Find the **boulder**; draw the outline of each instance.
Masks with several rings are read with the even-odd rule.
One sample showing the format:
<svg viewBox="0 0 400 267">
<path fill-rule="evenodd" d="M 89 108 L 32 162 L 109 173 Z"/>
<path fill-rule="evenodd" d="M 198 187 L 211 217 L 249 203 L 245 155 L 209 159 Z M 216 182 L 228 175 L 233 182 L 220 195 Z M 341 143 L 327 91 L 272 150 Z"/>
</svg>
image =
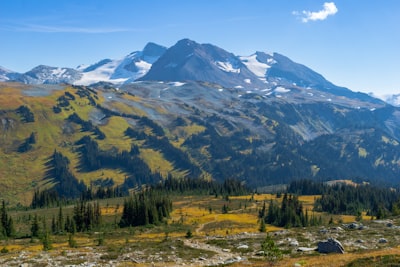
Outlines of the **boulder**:
<svg viewBox="0 0 400 267">
<path fill-rule="evenodd" d="M 388 243 L 387 239 L 383 238 L 381 238 L 377 241 L 381 244 Z"/>
<path fill-rule="evenodd" d="M 254 254 L 257 256 L 264 256 L 265 254 L 265 252 L 263 251 L 259 251 Z"/>
<path fill-rule="evenodd" d="M 313 247 L 312 248 L 306 247 L 298 247 L 297 250 L 299 252 L 309 252 L 317 250 L 317 248 Z"/>
<path fill-rule="evenodd" d="M 344 254 L 344 249 L 341 243 L 337 240 L 333 238 L 330 238 L 326 241 L 322 241 L 318 243 L 318 252 L 323 253 L 337 253 Z"/>
</svg>

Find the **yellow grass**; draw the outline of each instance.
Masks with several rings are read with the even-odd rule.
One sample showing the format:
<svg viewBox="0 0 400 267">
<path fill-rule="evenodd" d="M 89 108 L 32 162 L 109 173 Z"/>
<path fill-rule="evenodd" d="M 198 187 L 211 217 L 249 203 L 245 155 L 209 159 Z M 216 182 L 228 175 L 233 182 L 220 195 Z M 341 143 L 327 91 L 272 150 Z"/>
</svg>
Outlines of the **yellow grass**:
<svg viewBox="0 0 400 267">
<path fill-rule="evenodd" d="M 116 206 L 110 205 L 109 206 L 105 206 L 101 207 L 101 214 L 105 216 L 116 215 L 118 214 L 121 215 L 123 211 L 123 205 Z"/>
<path fill-rule="evenodd" d="M 140 116 L 145 116 L 146 114 L 143 110 L 126 104 L 122 102 L 111 101 L 113 102 L 109 103 L 108 103 L 111 107 L 116 109 L 123 113 L 128 114 L 132 114 Z M 132 96 L 124 95 L 124 99 Z M 134 98 L 137 99 L 141 99 L 139 98 Z"/>
<path fill-rule="evenodd" d="M 101 179 L 112 178 L 116 185 L 117 184 L 122 184 L 124 181 L 127 175 L 126 173 L 122 171 L 123 170 L 118 171 L 114 169 L 100 169 L 102 170 L 98 170 L 89 172 L 81 172 L 77 173 L 77 177 L 79 177 L 84 183 L 88 185 L 93 181 L 97 179 Z"/>
<path fill-rule="evenodd" d="M 293 266 L 297 263 L 301 263 L 301 267 L 337 267 L 344 266 L 349 263 L 357 259 L 373 257 L 387 255 L 400 255 L 400 250 L 399 246 L 394 248 L 390 248 L 383 250 L 359 252 L 355 253 L 335 254 L 323 254 L 311 256 L 305 256 L 293 258 L 285 258 L 279 262 L 277 262 L 274 266 L 278 267 L 282 267 Z M 265 266 L 265 264 L 261 264 L 254 263 L 253 267 L 254 266 Z M 233 265 L 236 266 L 241 266 L 239 265 Z"/>
<path fill-rule="evenodd" d="M 163 156 L 161 152 L 148 148 L 141 148 L 141 155 L 140 153 L 141 158 L 145 161 L 153 172 L 158 172 L 164 176 L 165 177 L 170 173 L 174 171 L 174 167 L 172 163 L 166 160 Z"/>
<path fill-rule="evenodd" d="M 130 126 L 125 119 L 121 117 L 111 117 L 106 125 L 100 127 L 101 131 L 106 135 L 106 139 L 102 141 L 98 141 L 100 149 L 107 150 L 113 147 L 115 147 L 121 150 L 125 150 L 129 151 L 131 147 L 132 141 L 128 137 L 124 136 L 124 131 Z"/>
<path fill-rule="evenodd" d="M 355 221 L 355 216 L 351 215 L 340 215 L 339 217 L 343 222 L 344 223 L 350 223 Z"/>
</svg>

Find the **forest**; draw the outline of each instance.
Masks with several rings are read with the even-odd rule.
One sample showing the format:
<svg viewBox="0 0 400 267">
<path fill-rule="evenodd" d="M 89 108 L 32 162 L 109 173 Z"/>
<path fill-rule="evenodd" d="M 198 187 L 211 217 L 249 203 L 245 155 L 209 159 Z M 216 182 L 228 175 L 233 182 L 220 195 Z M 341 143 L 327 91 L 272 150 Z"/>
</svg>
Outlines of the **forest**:
<svg viewBox="0 0 400 267">
<path fill-rule="evenodd" d="M 321 195 L 321 197 L 316 199 L 314 206 L 314 210 L 317 211 L 327 212 L 333 214 L 345 214 L 358 215 L 365 211 L 367 215 L 383 218 L 391 215 L 395 215 L 399 214 L 400 194 L 398 189 L 375 186 L 367 184 L 352 184 L 338 183 L 333 185 L 329 185 L 325 183 L 312 181 L 313 180 L 298 180 L 290 183 L 287 190 L 288 192 L 299 195 Z"/>
</svg>

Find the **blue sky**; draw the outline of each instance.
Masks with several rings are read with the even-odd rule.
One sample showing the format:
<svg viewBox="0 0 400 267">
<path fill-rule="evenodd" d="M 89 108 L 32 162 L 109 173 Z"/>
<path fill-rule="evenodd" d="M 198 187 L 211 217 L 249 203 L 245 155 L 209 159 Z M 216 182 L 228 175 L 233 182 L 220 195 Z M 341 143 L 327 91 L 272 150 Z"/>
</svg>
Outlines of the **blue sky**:
<svg viewBox="0 0 400 267">
<path fill-rule="evenodd" d="M 181 39 L 188 38 L 200 43 L 211 43 L 221 47 L 237 55 L 249 55 L 257 51 L 278 52 L 313 69 L 335 84 L 347 87 L 355 91 L 373 92 L 377 95 L 400 92 L 400 1 L 394 0 L 371 1 L 347 0 L 320 1 L 314 0 L 144 0 L 0 0 L 0 66 L 19 72 L 25 72 L 40 64 L 64 67 L 75 67 L 80 64 L 92 64 L 104 58 L 121 58 L 131 52 L 140 50 L 150 41 L 169 47 Z"/>
</svg>

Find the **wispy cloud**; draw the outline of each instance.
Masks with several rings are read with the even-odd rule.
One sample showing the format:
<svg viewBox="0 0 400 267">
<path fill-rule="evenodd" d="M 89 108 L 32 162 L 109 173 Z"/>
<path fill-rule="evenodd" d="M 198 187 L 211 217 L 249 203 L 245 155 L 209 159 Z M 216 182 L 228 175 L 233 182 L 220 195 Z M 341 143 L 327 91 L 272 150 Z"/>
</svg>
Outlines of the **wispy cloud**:
<svg viewBox="0 0 400 267">
<path fill-rule="evenodd" d="M 306 23 L 309 21 L 311 21 L 324 20 L 328 18 L 328 16 L 335 15 L 338 11 L 338 10 L 334 2 L 325 2 L 323 5 L 323 9 L 319 11 L 314 12 L 310 11 L 305 11 L 305 10 L 301 12 L 297 11 L 291 12 L 296 16 L 300 17 L 302 22 Z"/>
<path fill-rule="evenodd" d="M 77 33 L 96 34 L 109 33 L 128 32 L 141 31 L 138 29 L 121 28 L 101 27 L 82 27 L 60 26 L 53 26 L 33 24 L 21 24 L 19 25 L 6 25 L 8 26 L 3 25 L 1 28 L 5 30 L 12 31 L 28 32 L 47 33 Z"/>
</svg>

